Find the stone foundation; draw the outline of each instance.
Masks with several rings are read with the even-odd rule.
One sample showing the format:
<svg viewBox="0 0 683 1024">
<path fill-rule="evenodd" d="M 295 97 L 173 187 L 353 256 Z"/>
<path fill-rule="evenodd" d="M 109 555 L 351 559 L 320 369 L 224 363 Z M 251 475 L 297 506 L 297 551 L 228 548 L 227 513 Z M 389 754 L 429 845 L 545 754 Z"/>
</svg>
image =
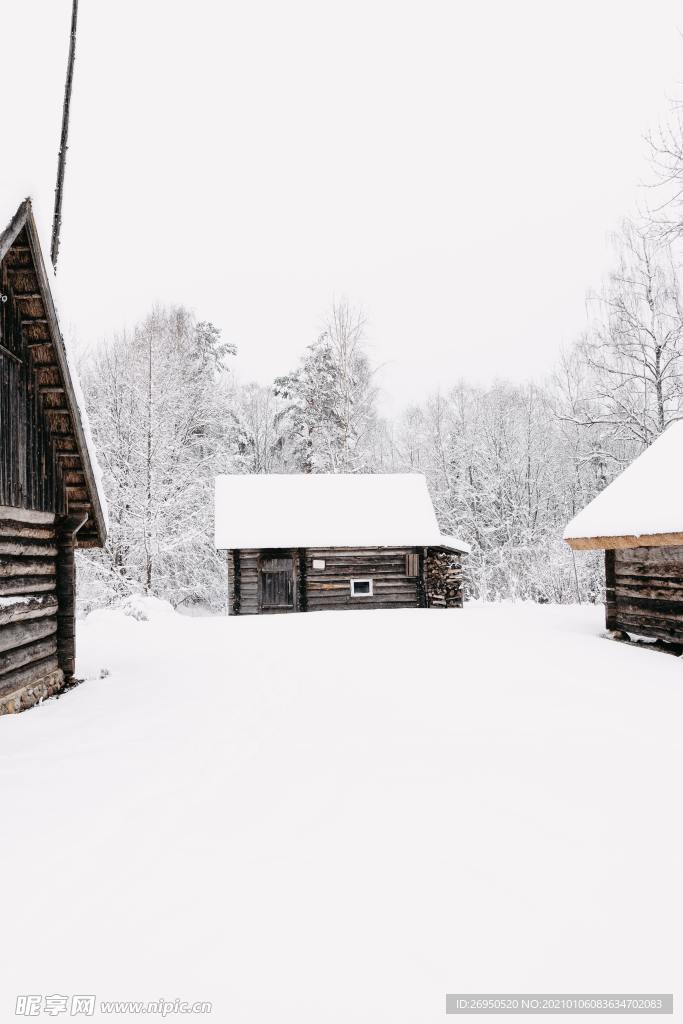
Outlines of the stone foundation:
<svg viewBox="0 0 683 1024">
<path fill-rule="evenodd" d="M 64 685 L 64 677 L 61 669 L 56 669 L 29 683 L 23 685 L 8 693 L 0 693 L 0 715 L 19 712 L 24 710 L 36 704 L 42 700 L 60 691 Z"/>
</svg>

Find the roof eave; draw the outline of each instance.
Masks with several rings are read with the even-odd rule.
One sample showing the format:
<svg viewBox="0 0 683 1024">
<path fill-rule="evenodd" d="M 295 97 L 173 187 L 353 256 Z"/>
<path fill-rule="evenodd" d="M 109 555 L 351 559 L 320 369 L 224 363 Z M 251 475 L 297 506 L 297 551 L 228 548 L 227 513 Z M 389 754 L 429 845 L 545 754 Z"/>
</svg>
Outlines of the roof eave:
<svg viewBox="0 0 683 1024">
<path fill-rule="evenodd" d="M 683 531 L 666 533 L 634 535 L 623 535 L 587 537 L 564 537 L 565 542 L 574 550 L 612 550 L 628 548 L 649 547 L 657 547 L 683 545 Z"/>
</svg>

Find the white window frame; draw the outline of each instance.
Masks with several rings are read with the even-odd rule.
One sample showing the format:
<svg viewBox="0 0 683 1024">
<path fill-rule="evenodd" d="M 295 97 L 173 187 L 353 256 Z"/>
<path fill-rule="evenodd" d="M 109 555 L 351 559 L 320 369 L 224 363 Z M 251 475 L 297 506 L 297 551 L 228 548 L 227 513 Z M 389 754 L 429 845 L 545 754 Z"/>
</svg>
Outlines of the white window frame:
<svg viewBox="0 0 683 1024">
<path fill-rule="evenodd" d="M 350 586 L 351 596 L 361 598 L 365 598 L 373 596 L 373 579 L 369 578 L 358 578 L 350 580 Z M 369 583 L 369 591 L 366 593 L 355 593 L 355 585 L 359 583 Z"/>
</svg>

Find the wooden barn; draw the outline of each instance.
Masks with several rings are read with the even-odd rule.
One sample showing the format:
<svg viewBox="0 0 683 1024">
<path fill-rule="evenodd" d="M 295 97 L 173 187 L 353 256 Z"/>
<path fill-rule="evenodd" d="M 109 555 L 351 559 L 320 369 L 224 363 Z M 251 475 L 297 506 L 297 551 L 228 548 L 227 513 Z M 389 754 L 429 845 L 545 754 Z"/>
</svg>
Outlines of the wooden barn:
<svg viewBox="0 0 683 1024">
<path fill-rule="evenodd" d="M 226 553 L 228 568 L 228 605 L 230 614 L 280 613 L 347 608 L 463 607 L 462 556 L 470 550 L 461 540 L 441 535 L 424 477 L 416 474 L 369 475 L 315 474 L 307 475 L 226 475 L 216 478 L 216 547 Z"/>
<path fill-rule="evenodd" d="M 606 626 L 610 630 L 679 644 L 683 643 L 683 479 L 677 467 L 683 456 L 683 422 L 675 422 L 620 475 L 568 524 L 564 536 L 569 545 L 576 550 L 604 549 L 605 553 L 606 599 Z"/>
<path fill-rule="evenodd" d="M 0 713 L 20 710 L 59 690 L 73 677 L 75 657 L 75 578 L 74 547 L 102 546 L 106 536 L 105 511 L 80 390 L 70 367 L 54 304 L 51 271 L 45 267 L 30 200 L 24 201 L 0 236 Z"/>
</svg>

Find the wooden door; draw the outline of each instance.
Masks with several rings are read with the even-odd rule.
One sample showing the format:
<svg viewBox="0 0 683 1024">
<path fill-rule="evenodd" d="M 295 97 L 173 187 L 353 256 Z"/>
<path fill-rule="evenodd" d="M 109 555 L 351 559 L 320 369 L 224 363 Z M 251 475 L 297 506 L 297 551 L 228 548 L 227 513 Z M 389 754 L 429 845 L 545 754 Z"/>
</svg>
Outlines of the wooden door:
<svg viewBox="0 0 683 1024">
<path fill-rule="evenodd" d="M 260 611 L 281 611 L 294 610 L 295 604 L 294 569 L 294 558 L 269 558 L 261 558 L 259 577 Z"/>
</svg>

